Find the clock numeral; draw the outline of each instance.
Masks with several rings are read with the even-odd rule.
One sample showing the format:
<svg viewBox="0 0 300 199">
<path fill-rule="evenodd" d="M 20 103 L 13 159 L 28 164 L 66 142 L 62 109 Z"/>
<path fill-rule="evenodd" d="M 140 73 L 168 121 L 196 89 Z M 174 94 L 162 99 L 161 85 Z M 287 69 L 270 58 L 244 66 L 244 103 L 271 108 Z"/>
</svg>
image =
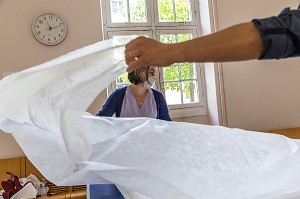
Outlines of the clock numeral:
<svg viewBox="0 0 300 199">
<path fill-rule="evenodd" d="M 45 37 L 45 35 L 43 35 L 43 40 Z"/>
<path fill-rule="evenodd" d="M 38 30 L 37 34 L 41 34 L 40 30 L 39 32 Z"/>
<path fill-rule="evenodd" d="M 54 38 L 55 42 L 57 40 L 55 36 Z"/>
<path fill-rule="evenodd" d="M 50 38 L 48 38 L 49 43 L 50 42 Z"/>
<path fill-rule="evenodd" d="M 42 24 L 43 24 L 43 20 L 39 20 L 39 23 Z"/>
<path fill-rule="evenodd" d="M 61 37 L 60 33 L 58 36 L 59 37 Z"/>
</svg>

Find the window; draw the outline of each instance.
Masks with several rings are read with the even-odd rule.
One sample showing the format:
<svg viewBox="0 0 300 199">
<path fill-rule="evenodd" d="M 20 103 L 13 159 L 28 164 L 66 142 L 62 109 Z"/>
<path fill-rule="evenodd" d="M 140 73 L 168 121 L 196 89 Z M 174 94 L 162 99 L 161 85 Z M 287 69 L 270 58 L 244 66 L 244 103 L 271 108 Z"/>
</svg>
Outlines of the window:
<svg viewBox="0 0 300 199">
<path fill-rule="evenodd" d="M 102 0 L 103 26 L 105 39 L 116 37 L 121 37 L 125 35 L 141 35 L 155 39 L 165 43 L 174 43 L 192 39 L 196 37 L 200 36 L 200 17 L 198 0 Z M 199 63 L 177 63 L 169 67 L 159 68 L 155 88 L 159 90 L 164 94 L 170 110 L 172 117 L 176 117 L 176 113 L 180 111 L 180 115 L 186 117 L 206 114 L 206 109 L 203 65 L 202 67 Z M 109 89 L 110 93 L 117 87 L 121 87 L 128 84 L 127 73 L 118 78 L 114 84 Z"/>
</svg>

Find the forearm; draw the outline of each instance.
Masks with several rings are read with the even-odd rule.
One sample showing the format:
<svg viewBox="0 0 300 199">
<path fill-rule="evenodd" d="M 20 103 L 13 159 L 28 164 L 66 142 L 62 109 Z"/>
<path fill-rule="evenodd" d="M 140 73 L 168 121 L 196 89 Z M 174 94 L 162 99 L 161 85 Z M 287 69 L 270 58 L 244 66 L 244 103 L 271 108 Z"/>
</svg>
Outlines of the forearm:
<svg viewBox="0 0 300 199">
<path fill-rule="evenodd" d="M 237 61 L 244 60 L 255 59 L 259 58 L 262 53 L 264 48 L 263 43 L 258 30 L 255 25 L 251 22 L 233 26 L 223 30 L 207 36 L 197 38 L 193 40 L 188 41 L 171 45 L 170 48 L 169 55 L 173 62 L 214 62 Z"/>
<path fill-rule="evenodd" d="M 127 71 L 129 72 L 141 66 L 147 65 L 160 66 L 168 66 L 174 63 L 181 62 L 215 62 L 238 61 L 254 59 L 278 59 L 290 57 L 300 56 L 300 33 L 299 29 L 300 25 L 300 10 L 291 10 L 287 7 L 277 16 L 261 19 L 255 19 L 251 22 L 235 25 L 210 35 L 204 36 L 180 43 L 170 44 L 164 44 L 148 38 L 142 37 L 136 39 L 126 45 L 125 56 L 128 66 Z"/>
<path fill-rule="evenodd" d="M 290 10 L 290 8 L 286 8 L 277 16 L 260 19 L 255 19 L 251 22 L 236 25 L 210 35 L 182 43 L 174 44 L 174 49 L 181 49 L 180 51 L 176 51 L 176 56 L 177 62 L 189 61 L 190 62 L 213 62 L 236 61 L 255 59 L 277 59 L 300 56 L 300 12 L 299 8 L 296 10 Z"/>
</svg>

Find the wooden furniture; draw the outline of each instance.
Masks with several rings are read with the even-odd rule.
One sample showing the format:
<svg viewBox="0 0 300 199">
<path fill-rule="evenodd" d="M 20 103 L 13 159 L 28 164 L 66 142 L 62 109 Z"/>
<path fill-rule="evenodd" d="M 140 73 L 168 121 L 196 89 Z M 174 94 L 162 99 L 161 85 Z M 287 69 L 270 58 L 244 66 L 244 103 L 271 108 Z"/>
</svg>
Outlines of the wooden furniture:
<svg viewBox="0 0 300 199">
<path fill-rule="evenodd" d="M 45 178 L 34 166 L 26 157 L 19 157 L 21 158 L 4 159 L 0 160 L 0 180 L 3 180 L 10 177 L 9 176 L 6 172 L 9 171 L 11 172 L 20 178 L 22 178 L 26 177 L 31 174 L 35 175 L 39 180 Z M 51 182 L 46 179 L 47 181 L 47 185 L 49 188 L 49 192 L 47 192 L 54 195 L 48 197 L 48 198 L 55 199 L 86 199 L 86 187 L 85 185 L 79 186 L 57 186 L 55 185 Z M 1 184 L 0 185 L 0 189 L 2 189 Z"/>
<path fill-rule="evenodd" d="M 300 127 L 296 128 L 292 128 L 284 129 L 273 130 L 270 130 L 270 133 L 278 134 L 286 136 L 290 138 L 296 139 L 300 139 Z"/>
</svg>

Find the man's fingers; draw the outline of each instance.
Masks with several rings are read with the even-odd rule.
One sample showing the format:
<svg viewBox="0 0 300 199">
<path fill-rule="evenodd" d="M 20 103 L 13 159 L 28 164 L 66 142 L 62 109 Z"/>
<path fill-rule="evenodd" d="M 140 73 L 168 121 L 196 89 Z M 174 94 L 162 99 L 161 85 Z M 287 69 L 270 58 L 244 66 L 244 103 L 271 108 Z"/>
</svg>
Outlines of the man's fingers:
<svg viewBox="0 0 300 199">
<path fill-rule="evenodd" d="M 134 60 L 130 54 L 129 53 L 125 53 L 125 61 L 128 66 L 132 61 L 134 61 Z"/>
<path fill-rule="evenodd" d="M 140 54 L 139 51 L 135 50 L 126 50 L 125 53 L 127 54 L 128 58 L 134 58 L 139 57 Z"/>
<path fill-rule="evenodd" d="M 129 64 L 133 61 L 137 59 L 138 59 L 139 55 L 138 51 L 134 50 L 130 51 L 126 50 L 125 52 L 125 56 L 126 64 Z"/>
<path fill-rule="evenodd" d="M 125 48 L 127 53 L 133 51 L 135 48 L 140 46 L 139 43 L 139 41 L 144 37 L 139 36 L 141 37 L 138 37 L 132 40 L 128 43 L 125 45 Z"/>
<path fill-rule="evenodd" d="M 127 69 L 125 70 L 129 73 L 142 66 L 141 60 L 139 59 L 135 59 L 129 63 Z"/>
</svg>

